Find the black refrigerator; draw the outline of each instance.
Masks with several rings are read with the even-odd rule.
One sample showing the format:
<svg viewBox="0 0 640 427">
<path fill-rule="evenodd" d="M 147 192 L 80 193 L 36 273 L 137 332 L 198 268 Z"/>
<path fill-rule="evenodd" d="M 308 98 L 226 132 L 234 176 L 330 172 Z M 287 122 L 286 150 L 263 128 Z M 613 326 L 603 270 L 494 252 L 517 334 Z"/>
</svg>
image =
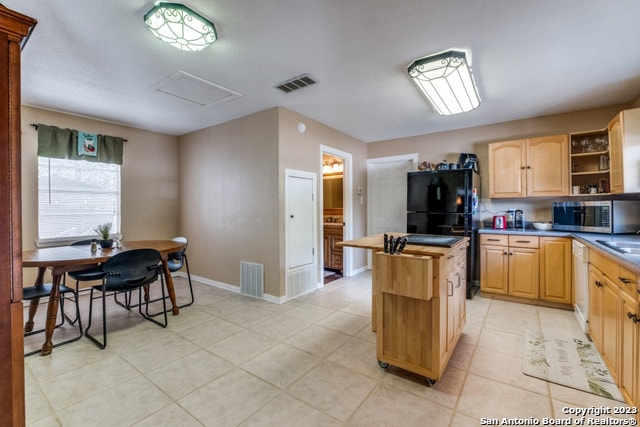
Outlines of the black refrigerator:
<svg viewBox="0 0 640 427">
<path fill-rule="evenodd" d="M 471 238 L 467 254 L 467 298 L 471 298 L 478 292 L 479 272 L 477 232 L 480 220 L 477 205 L 480 193 L 480 176 L 474 169 L 435 170 L 408 173 L 407 216 L 407 233 L 464 236 Z M 474 197 L 476 206 L 474 208 Z"/>
</svg>

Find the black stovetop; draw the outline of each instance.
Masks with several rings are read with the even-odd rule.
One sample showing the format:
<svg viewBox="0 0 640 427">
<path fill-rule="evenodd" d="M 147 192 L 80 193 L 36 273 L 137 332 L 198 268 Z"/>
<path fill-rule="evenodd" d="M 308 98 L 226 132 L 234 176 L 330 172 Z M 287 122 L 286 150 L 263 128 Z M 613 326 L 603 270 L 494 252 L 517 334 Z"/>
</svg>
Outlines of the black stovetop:
<svg viewBox="0 0 640 427">
<path fill-rule="evenodd" d="M 416 234 L 406 236 L 409 244 L 421 245 L 425 246 L 446 247 L 452 247 L 462 239 L 462 237 L 448 236 L 438 235 Z"/>
</svg>

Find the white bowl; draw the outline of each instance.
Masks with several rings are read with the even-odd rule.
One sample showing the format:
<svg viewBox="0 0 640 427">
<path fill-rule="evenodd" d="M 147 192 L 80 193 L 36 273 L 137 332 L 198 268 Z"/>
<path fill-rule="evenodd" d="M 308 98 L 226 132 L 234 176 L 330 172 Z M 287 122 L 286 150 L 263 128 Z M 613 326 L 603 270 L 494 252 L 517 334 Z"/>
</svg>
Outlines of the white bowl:
<svg viewBox="0 0 640 427">
<path fill-rule="evenodd" d="M 533 222 L 533 226 L 538 230 L 544 231 L 548 231 L 552 229 L 552 223 L 550 222 Z"/>
</svg>

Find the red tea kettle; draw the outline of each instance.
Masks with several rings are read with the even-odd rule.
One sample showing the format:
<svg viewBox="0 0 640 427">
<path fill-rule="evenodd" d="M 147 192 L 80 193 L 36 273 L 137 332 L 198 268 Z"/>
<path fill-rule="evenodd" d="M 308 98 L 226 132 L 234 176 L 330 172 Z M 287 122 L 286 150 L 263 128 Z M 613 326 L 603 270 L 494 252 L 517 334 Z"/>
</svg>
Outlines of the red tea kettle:
<svg viewBox="0 0 640 427">
<path fill-rule="evenodd" d="M 506 229 L 507 224 L 506 223 L 506 216 L 504 215 L 496 215 L 498 216 L 493 216 L 493 229 Z"/>
</svg>

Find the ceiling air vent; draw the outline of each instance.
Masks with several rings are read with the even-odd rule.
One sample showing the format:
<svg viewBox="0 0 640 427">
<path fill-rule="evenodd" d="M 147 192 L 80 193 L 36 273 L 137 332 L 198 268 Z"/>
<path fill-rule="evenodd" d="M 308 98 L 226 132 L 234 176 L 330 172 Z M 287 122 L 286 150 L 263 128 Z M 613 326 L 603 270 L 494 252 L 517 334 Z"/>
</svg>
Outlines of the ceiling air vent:
<svg viewBox="0 0 640 427">
<path fill-rule="evenodd" d="M 309 74 L 306 74 L 293 78 L 279 84 L 274 87 L 286 93 L 288 93 L 296 90 L 316 83 L 317 82 L 308 75 Z"/>
</svg>

